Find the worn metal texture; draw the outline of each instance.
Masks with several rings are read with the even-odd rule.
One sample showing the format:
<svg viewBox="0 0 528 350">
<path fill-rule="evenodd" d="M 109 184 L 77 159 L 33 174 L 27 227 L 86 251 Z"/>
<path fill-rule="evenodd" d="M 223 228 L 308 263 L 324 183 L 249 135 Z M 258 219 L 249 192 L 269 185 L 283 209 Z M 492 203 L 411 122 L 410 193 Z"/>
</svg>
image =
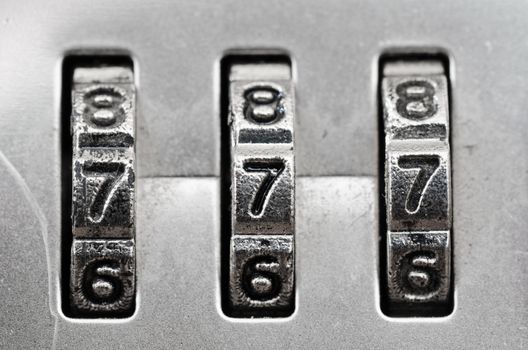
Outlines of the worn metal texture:
<svg viewBox="0 0 528 350">
<path fill-rule="evenodd" d="M 74 239 L 72 244 L 71 263 L 70 297 L 73 311 L 82 315 L 84 313 L 93 314 L 100 317 L 117 317 L 133 308 L 135 296 L 135 252 L 133 239 L 123 240 L 112 240 Z M 68 291 L 62 285 L 63 292 Z M 80 315 L 75 314 L 74 318 Z"/>
<path fill-rule="evenodd" d="M 134 144 L 135 136 L 136 100 L 133 71 L 122 67 L 94 67 L 90 68 L 76 68 L 73 77 L 71 127 L 73 140 L 72 165 L 72 235 L 76 238 L 134 238 L 135 222 L 135 149 Z"/>
<path fill-rule="evenodd" d="M 223 180 L 223 186 L 229 186 L 231 201 L 221 205 L 229 205 L 224 215 L 230 214 L 230 225 L 224 228 L 226 235 L 230 235 L 229 264 L 229 281 L 221 281 L 229 284 L 224 310 L 229 316 L 242 317 L 289 316 L 294 311 L 295 293 L 295 177 L 294 142 L 295 100 L 291 66 L 285 63 L 248 64 L 237 63 L 229 66 L 229 104 L 227 114 L 222 122 L 229 125 L 230 133 L 225 139 L 230 141 L 231 178 Z"/>
<path fill-rule="evenodd" d="M 434 231 L 413 231 L 409 233 L 388 232 L 387 243 L 388 282 L 389 286 L 388 296 L 394 303 L 413 303 L 417 304 L 426 302 L 439 303 L 444 303 L 448 300 L 450 291 L 451 251 L 451 239 L 449 231 L 440 232 Z M 402 310 L 407 305 L 401 305 Z"/>
<path fill-rule="evenodd" d="M 71 186 L 71 214 L 63 211 L 62 216 L 71 215 L 71 227 L 63 227 L 63 248 L 72 238 L 71 259 L 63 258 L 63 271 L 70 270 L 69 283 L 63 275 L 63 284 L 69 284 L 69 290 L 63 285 L 63 293 L 69 292 L 70 311 L 65 304 L 67 314 L 76 317 L 123 317 L 124 313 L 133 314 L 135 294 L 135 251 L 134 247 L 135 227 L 135 142 L 136 96 L 133 71 L 131 67 L 100 65 L 89 67 L 74 67 L 73 72 L 71 98 L 71 125 L 65 122 L 71 129 L 72 148 L 71 159 L 62 159 L 66 162 L 72 162 L 72 184 L 62 183 L 63 191 L 69 194 L 67 187 Z M 67 98 L 70 94 L 64 93 L 62 98 Z M 64 140 L 63 147 L 69 147 Z"/>
<path fill-rule="evenodd" d="M 274 236 L 266 235 L 235 235 L 231 240 L 230 278 L 229 283 L 230 293 L 229 297 L 233 310 L 228 316 L 243 317 L 249 317 L 277 316 L 282 314 L 289 315 L 293 312 L 295 294 L 294 273 L 295 264 L 294 253 L 294 237 L 287 235 Z"/>
<path fill-rule="evenodd" d="M 380 85 L 383 120 L 384 121 L 385 165 L 387 227 L 390 231 L 435 230 L 449 230 L 451 226 L 451 159 L 449 137 L 449 109 L 448 86 L 445 73 L 437 68 L 438 62 L 429 63 L 433 67 L 425 67 L 424 60 L 422 64 L 411 61 L 405 64 L 400 62 L 386 64 L 382 81 Z"/>
<path fill-rule="evenodd" d="M 444 316 L 452 311 L 451 295 L 451 231 L 452 223 L 451 168 L 448 82 L 445 69 L 439 60 L 411 60 L 402 58 L 384 62 L 380 91 L 384 129 L 384 169 L 385 193 L 381 194 L 385 201 L 386 213 L 382 235 L 386 235 L 386 263 L 387 293 L 381 296 L 387 299 L 381 308 L 390 316 Z"/>
<path fill-rule="evenodd" d="M 36 1 L 0 1 L 0 196 L 0 296 L 0 348 L 114 349 L 119 348 L 380 348 L 420 349 L 427 348 L 522 349 L 528 344 L 528 241 L 526 237 L 528 202 L 527 86 L 526 41 L 528 6 L 524 0 L 446 1 L 383 0 L 375 2 L 353 1 L 155 1 L 48 1 L 44 6 Z M 222 315 L 219 293 L 219 151 L 220 147 L 219 90 L 219 59 L 228 49 L 252 47 L 283 48 L 292 54 L 296 73 L 296 168 L 299 175 L 347 175 L 339 178 L 299 178 L 297 188 L 297 308 L 290 318 L 279 320 L 232 320 Z M 74 49 L 89 52 L 99 48 L 130 51 L 136 61 L 139 86 L 137 155 L 138 194 L 137 205 L 138 303 L 135 315 L 124 320 L 72 320 L 61 314 L 59 291 L 60 251 L 60 67 L 63 56 Z M 450 57 L 452 120 L 453 239 L 455 308 L 450 316 L 434 319 L 389 319 L 379 311 L 378 188 L 378 60 L 382 51 L 408 47 L 442 48 Z M 208 178 L 144 179 L 154 176 L 212 176 Z"/>
<path fill-rule="evenodd" d="M 275 77 L 267 78 L 258 70 L 266 70 L 266 66 L 260 68 L 257 64 L 254 68 L 256 79 L 249 74 L 242 78 L 232 79 L 230 86 L 229 115 L 228 120 L 221 121 L 230 125 L 231 154 L 232 228 L 233 234 L 294 234 L 294 190 L 295 186 L 294 143 L 294 116 L 295 112 L 294 91 L 291 85 L 291 73 L 287 74 L 279 79 Z M 255 94 L 261 94 L 260 101 L 255 101 Z M 263 115 L 256 120 L 255 115 Z"/>
</svg>

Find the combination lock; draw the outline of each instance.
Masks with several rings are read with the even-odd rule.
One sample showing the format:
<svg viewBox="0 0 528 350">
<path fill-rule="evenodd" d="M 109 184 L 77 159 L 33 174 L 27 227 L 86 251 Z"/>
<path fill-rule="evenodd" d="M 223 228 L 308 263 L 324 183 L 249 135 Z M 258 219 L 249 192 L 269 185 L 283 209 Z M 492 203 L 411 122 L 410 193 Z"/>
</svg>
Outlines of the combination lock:
<svg viewBox="0 0 528 350">
<path fill-rule="evenodd" d="M 526 65 L 528 50 L 522 35 L 528 30 L 528 5 L 521 1 L 495 3 L 386 1 L 360 4 L 341 2 L 163 2 L 117 1 L 109 3 L 52 0 L 43 7 L 25 0 L 0 3 L 0 214 L 0 348 L 5 349 L 357 349 L 522 349 L 528 345 L 528 246 L 526 236 L 528 201 Z"/>
</svg>

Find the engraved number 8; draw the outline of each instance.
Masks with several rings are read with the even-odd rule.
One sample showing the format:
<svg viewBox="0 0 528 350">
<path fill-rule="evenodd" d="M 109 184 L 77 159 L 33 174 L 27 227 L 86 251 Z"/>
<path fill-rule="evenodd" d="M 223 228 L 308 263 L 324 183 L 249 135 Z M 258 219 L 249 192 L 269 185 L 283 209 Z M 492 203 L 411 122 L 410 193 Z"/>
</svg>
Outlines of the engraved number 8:
<svg viewBox="0 0 528 350">
<path fill-rule="evenodd" d="M 431 117 L 436 113 L 438 108 L 435 97 L 435 88 L 429 82 L 420 80 L 413 80 L 401 83 L 396 88 L 396 94 L 398 95 L 398 99 L 396 105 L 397 112 L 404 117 L 413 120 L 422 120 Z"/>
</svg>

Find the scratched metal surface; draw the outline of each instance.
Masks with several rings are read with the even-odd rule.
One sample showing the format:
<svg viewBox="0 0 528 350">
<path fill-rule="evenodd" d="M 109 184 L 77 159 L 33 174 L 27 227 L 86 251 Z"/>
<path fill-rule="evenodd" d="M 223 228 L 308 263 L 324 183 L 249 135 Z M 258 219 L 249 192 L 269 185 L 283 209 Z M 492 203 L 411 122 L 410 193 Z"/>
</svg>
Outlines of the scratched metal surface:
<svg viewBox="0 0 528 350">
<path fill-rule="evenodd" d="M 528 342 L 528 242 L 526 238 L 528 221 L 527 97 L 528 5 L 525 1 L 342 1 L 229 1 L 219 2 L 197 1 L 51 1 L 47 3 L 8 0 L 0 2 L 0 246 L 0 348 L 111 348 L 333 348 L 524 348 Z M 58 308 L 58 269 L 60 258 L 60 69 L 62 56 L 71 49 L 120 48 L 132 52 L 139 72 L 138 162 L 138 310 L 134 317 L 119 321 L 86 320 L 81 322 L 65 318 Z M 219 235 L 218 212 L 219 136 L 218 61 L 227 49 L 249 47 L 278 47 L 290 51 L 295 61 L 297 109 L 296 142 L 297 169 L 300 177 L 297 192 L 297 311 L 285 320 L 234 320 L 223 317 L 219 305 Z M 406 46 L 441 47 L 452 58 L 452 149 L 456 306 L 452 316 L 433 320 L 396 320 L 383 317 L 378 308 L 377 133 L 377 59 L 387 48 Z"/>
</svg>

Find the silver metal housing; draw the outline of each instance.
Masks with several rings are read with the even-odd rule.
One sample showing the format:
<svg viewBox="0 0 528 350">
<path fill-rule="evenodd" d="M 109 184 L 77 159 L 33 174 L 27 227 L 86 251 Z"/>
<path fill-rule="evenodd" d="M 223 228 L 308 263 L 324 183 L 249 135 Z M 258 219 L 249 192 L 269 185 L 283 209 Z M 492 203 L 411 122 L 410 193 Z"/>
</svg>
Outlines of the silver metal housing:
<svg viewBox="0 0 528 350">
<path fill-rule="evenodd" d="M 481 1 L 437 0 L 319 1 L 315 0 L 267 1 L 110 1 L 52 0 L 42 4 L 20 0 L 0 0 L 0 198 L 0 349 L 256 349 L 366 348 L 371 349 L 524 349 L 528 343 L 528 241 L 525 234 L 528 223 L 528 145 L 526 141 L 528 99 L 527 30 L 528 4 L 525 0 Z M 288 318 L 257 319 L 225 317 L 220 306 L 220 174 L 219 61 L 231 48 L 278 47 L 288 50 L 293 60 L 296 100 L 295 140 L 296 144 L 296 312 Z M 73 319 L 62 314 L 60 301 L 61 231 L 60 67 L 65 56 L 73 52 L 91 54 L 99 50 L 131 54 L 140 95 L 137 118 L 137 302 L 135 314 L 125 319 Z M 389 318 L 380 309 L 379 226 L 378 152 L 378 64 L 381 54 L 396 50 L 407 53 L 415 51 L 443 52 L 449 57 L 452 111 L 451 130 L 453 221 L 453 257 L 454 310 L 450 316 L 435 318 Z"/>
</svg>

